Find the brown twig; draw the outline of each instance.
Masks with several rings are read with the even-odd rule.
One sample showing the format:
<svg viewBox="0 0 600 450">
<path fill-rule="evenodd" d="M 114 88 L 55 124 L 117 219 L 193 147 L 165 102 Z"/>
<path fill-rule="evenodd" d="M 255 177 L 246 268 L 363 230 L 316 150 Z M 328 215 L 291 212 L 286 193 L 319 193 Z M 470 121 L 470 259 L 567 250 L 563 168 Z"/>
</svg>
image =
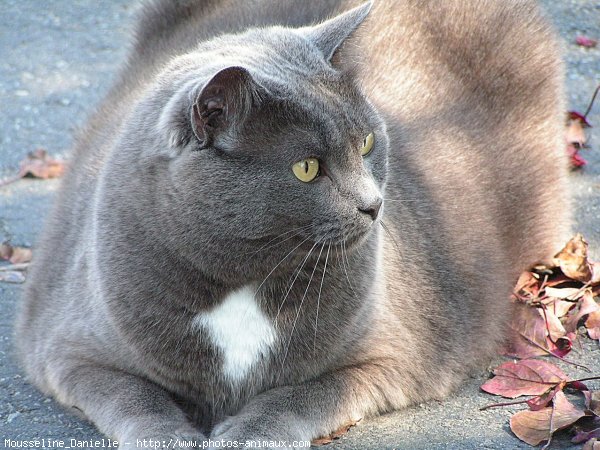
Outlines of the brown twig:
<svg viewBox="0 0 600 450">
<path fill-rule="evenodd" d="M 529 399 L 526 399 L 517 401 L 509 402 L 505 402 L 492 404 L 479 408 L 480 412 L 481 411 L 492 408 L 499 407 L 514 405 L 519 404 L 526 403 L 530 400 Z"/>
<path fill-rule="evenodd" d="M 599 90 L 600 90 L 600 83 L 596 88 L 593 95 L 591 100 L 583 116 L 584 118 L 585 119 L 586 119 L 589 112 L 590 112 L 594 102 Z"/>
<path fill-rule="evenodd" d="M 569 381 L 567 384 L 569 383 L 580 382 L 595 380 L 600 380 L 600 376 L 592 376 L 594 377 L 589 377 L 573 380 Z"/>
</svg>

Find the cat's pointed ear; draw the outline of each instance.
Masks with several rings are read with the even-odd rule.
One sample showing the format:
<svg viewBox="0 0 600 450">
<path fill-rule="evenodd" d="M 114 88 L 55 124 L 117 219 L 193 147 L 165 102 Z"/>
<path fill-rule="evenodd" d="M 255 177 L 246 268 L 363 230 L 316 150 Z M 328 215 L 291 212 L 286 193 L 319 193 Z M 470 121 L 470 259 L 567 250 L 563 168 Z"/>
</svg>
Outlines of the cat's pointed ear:
<svg viewBox="0 0 600 450">
<path fill-rule="evenodd" d="M 257 86 L 249 72 L 241 67 L 229 67 L 218 72 L 199 92 L 193 105 L 190 118 L 193 132 L 200 143 L 201 148 L 212 145 L 217 138 L 225 133 L 232 133 L 242 124 L 252 107 L 254 100 L 258 97 Z"/>
<path fill-rule="evenodd" d="M 341 14 L 318 25 L 301 29 L 305 32 L 305 36 L 318 47 L 329 62 L 337 49 L 365 19 L 371 10 L 373 2 L 371 0 L 362 5 Z"/>
<path fill-rule="evenodd" d="M 235 133 L 244 122 L 254 104 L 259 102 L 262 97 L 263 88 L 258 85 L 246 69 L 234 66 L 224 69 L 213 75 L 208 82 L 200 83 L 196 80 L 189 80 L 179 88 L 169 100 L 161 112 L 157 124 L 157 130 L 167 140 L 164 149 L 169 156 L 176 155 L 190 143 L 194 143 L 194 148 L 205 148 L 215 144 L 225 146 L 227 140 L 235 139 Z"/>
</svg>

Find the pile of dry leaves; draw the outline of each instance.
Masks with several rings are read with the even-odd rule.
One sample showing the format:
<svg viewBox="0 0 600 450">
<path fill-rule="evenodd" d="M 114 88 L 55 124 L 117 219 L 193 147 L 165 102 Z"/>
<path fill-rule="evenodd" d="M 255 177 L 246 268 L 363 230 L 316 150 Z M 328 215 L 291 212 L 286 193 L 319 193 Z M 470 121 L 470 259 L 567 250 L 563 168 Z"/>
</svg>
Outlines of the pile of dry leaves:
<svg viewBox="0 0 600 450">
<path fill-rule="evenodd" d="M 600 263 L 588 260 L 587 244 L 579 233 L 555 256 L 551 265 L 534 267 L 520 276 L 511 300 L 514 304 L 514 313 L 511 323 L 512 336 L 505 353 L 509 356 L 520 359 L 503 363 L 493 371 L 495 376 L 481 387 L 486 392 L 512 399 L 522 396 L 534 396 L 528 399 L 515 402 L 499 403 L 488 407 L 526 403 L 529 409 L 514 414 L 510 420 L 510 428 L 518 438 L 531 445 L 537 445 L 544 441 L 549 445 L 554 432 L 571 427 L 575 434 L 572 441 L 576 443 L 586 442 L 587 449 L 600 448 L 600 391 L 592 391 L 583 383 L 600 377 L 590 377 L 572 380 L 557 366 L 546 360 L 532 359 L 537 356 L 552 356 L 571 364 L 566 358 L 578 336 L 585 333 L 593 340 L 600 340 L 600 306 L 593 297 L 600 295 Z M 565 393 L 582 397 L 573 404 Z"/>
</svg>

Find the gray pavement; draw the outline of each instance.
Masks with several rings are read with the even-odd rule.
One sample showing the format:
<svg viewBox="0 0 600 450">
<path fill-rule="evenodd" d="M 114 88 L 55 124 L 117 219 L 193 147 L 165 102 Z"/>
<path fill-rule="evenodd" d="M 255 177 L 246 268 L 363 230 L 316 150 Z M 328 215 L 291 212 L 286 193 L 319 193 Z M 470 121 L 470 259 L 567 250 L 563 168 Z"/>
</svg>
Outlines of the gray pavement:
<svg viewBox="0 0 600 450">
<path fill-rule="evenodd" d="M 42 146 L 55 155 L 67 157 L 74 129 L 83 123 L 90 110 L 107 90 L 126 52 L 134 8 L 131 2 L 120 0 L 105 2 L 86 0 L 68 1 L 2 0 L 0 17 L 0 178 L 15 172 L 19 162 L 28 151 Z M 337 449 L 505 449 L 530 448 L 513 437 L 508 427 L 508 418 L 518 407 L 478 411 L 479 407 L 497 401 L 494 397 L 481 393 L 478 388 L 487 378 L 488 372 L 484 370 L 474 374 L 456 394 L 442 402 L 432 402 L 374 419 L 366 420 L 328 448 Z M 77 418 L 27 384 L 12 355 L 12 321 L 22 286 L 0 283 L 0 448 L 4 446 L 4 439 L 27 440 L 38 438 L 63 439 L 68 446 L 71 439 L 87 440 L 101 438 L 91 425 Z M 600 39 L 600 3 L 596 0 L 543 0 L 542 4 L 564 39 L 569 107 L 583 112 L 596 85 L 600 80 L 600 49 L 583 49 L 573 44 L 575 36 L 583 34 Z M 0 189 L 0 241 L 8 240 L 17 245 L 33 245 L 58 184 L 56 180 L 36 180 L 26 179 Z M 600 258 L 600 133 L 593 127 L 590 139 L 593 149 L 583 155 L 590 163 L 583 171 L 571 175 L 576 214 L 575 231 L 581 231 L 589 242 L 595 260 Z M 583 349 L 574 351 L 570 357 L 592 368 L 595 375 L 600 375 L 600 347 L 594 342 L 583 340 Z M 590 122 L 600 128 L 600 98 L 589 117 Z M 568 436 L 563 435 L 550 448 L 570 448 Z M 590 375 L 568 366 L 563 369 L 573 377 Z"/>
</svg>

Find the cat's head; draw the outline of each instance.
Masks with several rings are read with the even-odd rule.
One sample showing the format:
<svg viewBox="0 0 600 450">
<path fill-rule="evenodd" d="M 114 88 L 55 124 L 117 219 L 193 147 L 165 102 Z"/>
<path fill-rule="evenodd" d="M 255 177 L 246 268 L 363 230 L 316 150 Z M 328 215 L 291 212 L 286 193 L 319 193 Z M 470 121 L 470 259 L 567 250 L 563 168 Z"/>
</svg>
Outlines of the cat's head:
<svg viewBox="0 0 600 450">
<path fill-rule="evenodd" d="M 368 15 L 369 3 L 316 26 L 294 29 L 280 27 L 251 30 L 241 35 L 222 37 L 204 44 L 195 52 L 179 58 L 162 76 L 157 85 L 158 94 L 145 107 L 151 106 L 159 113 L 149 160 L 158 157 L 167 162 L 170 185 L 163 187 L 173 203 L 169 219 L 185 242 L 183 250 L 197 256 L 204 268 L 213 273 L 224 268 L 242 271 L 264 264 L 271 266 L 294 248 L 297 255 L 326 244 L 356 246 L 377 227 L 382 213 L 383 193 L 386 181 L 388 142 L 384 123 L 361 89 L 352 69 L 353 61 L 344 61 L 344 54 L 337 53 L 344 42 Z M 258 252 L 247 267 L 233 267 L 244 265 L 252 252 Z M 219 254 L 229 261 L 217 261 Z"/>
</svg>

